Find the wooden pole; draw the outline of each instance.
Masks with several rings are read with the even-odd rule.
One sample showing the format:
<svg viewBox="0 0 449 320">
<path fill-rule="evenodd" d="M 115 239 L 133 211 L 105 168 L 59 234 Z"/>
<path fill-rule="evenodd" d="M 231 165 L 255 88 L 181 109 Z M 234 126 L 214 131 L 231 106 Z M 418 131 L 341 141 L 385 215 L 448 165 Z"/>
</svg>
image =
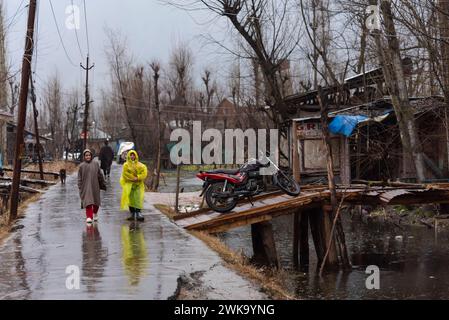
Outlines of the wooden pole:
<svg viewBox="0 0 449 320">
<path fill-rule="evenodd" d="M 299 162 L 298 143 L 297 126 L 297 122 L 293 121 L 292 120 L 291 130 L 292 148 L 293 148 L 292 152 L 293 162 L 292 160 L 293 172 L 293 176 L 295 180 L 299 183 L 300 183 L 300 166 Z"/>
<path fill-rule="evenodd" d="M 324 223 L 324 234 L 325 246 L 326 252 L 324 256 L 323 261 L 320 267 L 320 276 L 321 276 L 324 266 L 334 268 L 338 266 L 338 262 L 337 247 L 336 247 L 333 224 L 334 221 L 332 209 L 329 205 L 323 205 Z"/>
<path fill-rule="evenodd" d="M 308 232 L 308 222 L 309 224 L 308 216 L 308 212 L 299 210 L 294 213 L 293 220 L 294 229 L 293 240 L 293 264 L 295 269 L 298 269 L 298 266 L 303 270 L 307 268 L 309 264 L 309 255 Z"/>
<path fill-rule="evenodd" d="M 331 207 L 325 221 L 333 221 L 337 213 L 337 200 L 335 179 L 330 136 L 328 128 L 328 105 L 327 100 L 320 85 L 318 88 L 318 96 L 321 112 L 321 120 L 323 139 L 325 145 L 327 160 L 327 166 L 328 180 L 331 202 Z M 342 261 L 344 266 L 348 267 L 350 264 L 345 241 L 345 237 L 340 217 L 337 217 L 336 224 L 337 230 L 336 235 L 341 253 Z M 331 252 L 329 259 L 330 264 L 333 264 L 332 254 Z M 324 260 L 323 264 L 325 264 Z"/>
<path fill-rule="evenodd" d="M 89 105 L 90 101 L 89 92 L 89 72 L 94 66 L 95 65 L 89 66 L 89 55 L 87 55 L 86 63 L 86 67 L 85 67 L 80 63 L 81 68 L 85 70 L 86 72 L 85 94 L 85 108 L 84 112 L 83 131 L 83 149 L 82 151 L 83 153 L 87 146 L 87 127 L 89 111 Z"/>
<path fill-rule="evenodd" d="M 319 265 L 321 264 L 324 258 L 326 249 L 325 248 L 325 242 L 323 236 L 323 214 L 320 208 L 313 208 L 308 211 L 310 228 L 313 241 Z"/>
<path fill-rule="evenodd" d="M 41 147 L 39 134 L 38 121 L 37 122 L 38 112 L 36 106 L 36 97 L 34 89 L 34 85 L 32 75 L 32 71 L 30 74 L 31 101 L 32 101 L 33 108 L 33 112 L 35 129 L 36 142 L 38 159 L 39 169 L 40 179 L 44 181 L 43 167 L 41 153 L 40 154 Z"/>
<path fill-rule="evenodd" d="M 179 200 L 180 180 L 180 176 L 181 164 L 178 164 L 177 167 L 177 176 L 176 191 L 175 208 L 175 212 L 179 213 Z"/>
<path fill-rule="evenodd" d="M 24 130 L 26 119 L 26 115 L 28 92 L 31 70 L 31 63 L 33 54 L 34 42 L 34 28 L 36 12 L 36 0 L 30 0 L 29 7 L 27 27 L 25 46 L 25 50 L 22 62 L 22 70 L 19 103 L 15 150 L 14 157 L 14 167 L 13 180 L 11 190 L 11 203 L 9 221 L 12 222 L 17 216 L 19 192 L 22 158 L 24 150 Z"/>
<path fill-rule="evenodd" d="M 274 238 L 272 224 L 268 221 L 256 223 L 251 225 L 251 230 L 253 250 L 254 253 L 253 260 L 256 264 L 269 266 L 279 268 L 279 260 L 277 254 Z"/>
</svg>

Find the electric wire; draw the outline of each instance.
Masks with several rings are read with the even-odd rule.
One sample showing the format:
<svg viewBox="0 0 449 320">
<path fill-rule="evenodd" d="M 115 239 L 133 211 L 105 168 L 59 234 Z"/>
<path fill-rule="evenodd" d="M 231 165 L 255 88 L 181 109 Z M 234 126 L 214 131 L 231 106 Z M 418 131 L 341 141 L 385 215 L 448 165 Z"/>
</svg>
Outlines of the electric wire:
<svg viewBox="0 0 449 320">
<path fill-rule="evenodd" d="M 71 65 L 75 67 L 78 67 L 73 61 L 70 57 L 63 41 L 60 31 L 57 21 L 52 2 L 52 0 L 49 0 L 50 5 L 53 16 L 53 20 L 54 20 L 57 31 L 59 38 L 60 42 L 62 46 L 66 56 Z"/>
</svg>

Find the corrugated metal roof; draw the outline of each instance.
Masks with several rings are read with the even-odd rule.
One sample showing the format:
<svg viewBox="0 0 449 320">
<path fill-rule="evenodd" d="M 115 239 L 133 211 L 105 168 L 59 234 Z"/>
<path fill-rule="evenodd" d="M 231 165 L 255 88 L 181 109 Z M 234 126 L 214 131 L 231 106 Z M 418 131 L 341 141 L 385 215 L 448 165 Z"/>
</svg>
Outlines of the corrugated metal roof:
<svg viewBox="0 0 449 320">
<path fill-rule="evenodd" d="M 388 203 L 393 199 L 399 196 L 409 194 L 413 194 L 407 190 L 403 189 L 398 189 L 400 190 L 393 190 L 381 193 L 379 197 L 380 198 L 382 202 Z"/>
</svg>

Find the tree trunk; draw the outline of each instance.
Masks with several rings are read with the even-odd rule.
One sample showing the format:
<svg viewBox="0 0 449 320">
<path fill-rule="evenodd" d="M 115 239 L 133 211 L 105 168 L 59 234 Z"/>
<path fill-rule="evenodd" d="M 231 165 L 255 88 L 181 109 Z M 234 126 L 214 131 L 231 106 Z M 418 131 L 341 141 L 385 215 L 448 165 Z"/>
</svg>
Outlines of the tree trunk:
<svg viewBox="0 0 449 320">
<path fill-rule="evenodd" d="M 159 77 L 159 66 L 156 64 L 151 64 L 154 72 L 153 79 L 154 77 L 154 85 L 155 103 L 157 115 L 157 123 L 158 145 L 157 151 L 156 170 L 156 175 L 154 180 L 152 186 L 153 191 L 157 191 L 159 185 L 161 166 L 161 154 L 162 134 L 160 109 L 158 81 Z"/>
<path fill-rule="evenodd" d="M 425 180 L 424 167 L 424 163 L 421 144 L 417 132 L 414 119 L 414 113 L 409 101 L 408 92 L 400 51 L 399 43 L 396 33 L 391 7 L 390 1 L 381 1 L 381 9 L 385 25 L 385 33 L 388 35 L 387 40 L 387 45 L 384 45 L 379 32 L 375 36 L 376 44 L 379 51 L 379 55 L 385 79 L 392 101 L 399 127 L 403 149 L 406 154 L 409 154 L 414 164 L 418 182 Z"/>
</svg>

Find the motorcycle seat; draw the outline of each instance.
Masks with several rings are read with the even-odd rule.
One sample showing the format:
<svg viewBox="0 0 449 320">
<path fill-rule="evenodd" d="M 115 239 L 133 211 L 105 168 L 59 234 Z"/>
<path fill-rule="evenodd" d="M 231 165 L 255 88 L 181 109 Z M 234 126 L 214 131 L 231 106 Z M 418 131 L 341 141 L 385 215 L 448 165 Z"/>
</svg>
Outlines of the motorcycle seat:
<svg viewBox="0 0 449 320">
<path fill-rule="evenodd" d="M 205 171 L 205 173 L 212 174 L 220 174 L 237 175 L 240 171 L 240 169 L 215 169 L 217 170 Z"/>
</svg>

